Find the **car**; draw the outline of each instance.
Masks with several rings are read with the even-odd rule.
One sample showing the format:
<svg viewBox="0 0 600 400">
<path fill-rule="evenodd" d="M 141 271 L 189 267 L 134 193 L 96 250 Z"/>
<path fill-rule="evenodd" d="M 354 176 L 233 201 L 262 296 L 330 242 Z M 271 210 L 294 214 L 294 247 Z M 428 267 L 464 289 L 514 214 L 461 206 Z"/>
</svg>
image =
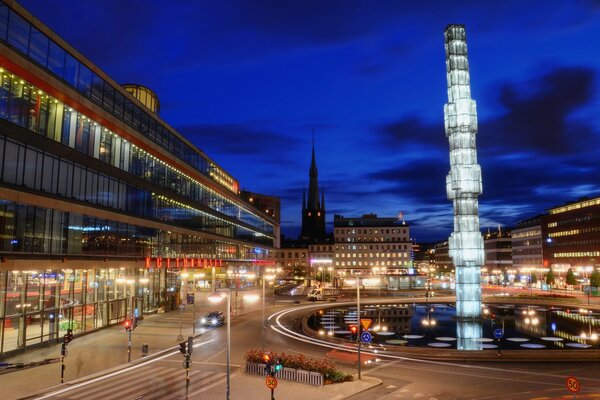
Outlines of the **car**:
<svg viewBox="0 0 600 400">
<path fill-rule="evenodd" d="M 207 314 L 203 317 L 201 318 L 200 323 L 202 326 L 211 327 L 219 327 L 223 325 L 225 320 L 223 313 L 220 311 L 212 311 Z"/>
</svg>

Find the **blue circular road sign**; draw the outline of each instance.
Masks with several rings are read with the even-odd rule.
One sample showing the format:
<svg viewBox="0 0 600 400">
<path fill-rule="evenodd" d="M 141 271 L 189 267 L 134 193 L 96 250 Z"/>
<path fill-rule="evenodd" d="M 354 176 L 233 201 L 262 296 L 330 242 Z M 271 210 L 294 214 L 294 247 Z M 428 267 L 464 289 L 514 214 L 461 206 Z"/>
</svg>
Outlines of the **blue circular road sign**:
<svg viewBox="0 0 600 400">
<path fill-rule="evenodd" d="M 363 332 L 361 335 L 361 341 L 366 343 L 370 343 L 372 340 L 372 335 L 368 332 Z"/>
<path fill-rule="evenodd" d="M 503 330 L 498 328 L 494 330 L 494 335 L 496 339 L 498 339 L 502 338 L 504 333 Z"/>
</svg>

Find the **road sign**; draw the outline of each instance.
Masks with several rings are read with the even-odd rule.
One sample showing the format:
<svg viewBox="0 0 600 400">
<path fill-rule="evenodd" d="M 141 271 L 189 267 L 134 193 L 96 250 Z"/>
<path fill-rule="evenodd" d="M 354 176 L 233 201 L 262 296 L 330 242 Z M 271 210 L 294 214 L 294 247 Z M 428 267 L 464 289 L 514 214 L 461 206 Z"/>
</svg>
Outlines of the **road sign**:
<svg viewBox="0 0 600 400">
<path fill-rule="evenodd" d="M 494 330 L 494 336 L 497 340 L 498 339 L 502 338 L 504 334 L 503 330 L 498 328 Z"/>
<path fill-rule="evenodd" d="M 361 324 L 364 330 L 367 331 L 370 326 L 372 322 L 372 319 L 360 319 Z"/>
<path fill-rule="evenodd" d="M 577 393 L 581 390 L 581 386 L 577 379 L 577 378 L 571 376 L 566 378 L 566 386 L 569 391 L 573 393 Z"/>
<path fill-rule="evenodd" d="M 270 389 L 272 390 L 276 388 L 278 383 L 277 379 L 276 378 L 272 376 L 268 376 L 266 379 L 266 386 Z"/>
<path fill-rule="evenodd" d="M 372 340 L 372 336 L 368 331 L 367 333 L 366 331 L 361 334 L 361 341 L 366 343 L 370 343 Z"/>
</svg>

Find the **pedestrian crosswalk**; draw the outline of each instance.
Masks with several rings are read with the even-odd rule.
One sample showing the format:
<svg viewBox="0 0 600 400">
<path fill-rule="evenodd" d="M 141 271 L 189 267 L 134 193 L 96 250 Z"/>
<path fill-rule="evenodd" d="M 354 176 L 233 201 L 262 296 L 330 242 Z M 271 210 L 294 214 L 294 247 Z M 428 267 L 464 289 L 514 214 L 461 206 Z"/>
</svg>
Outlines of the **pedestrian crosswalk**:
<svg viewBox="0 0 600 400">
<path fill-rule="evenodd" d="M 110 400 L 114 399 L 125 400 L 172 400 L 185 399 L 185 372 L 183 368 L 162 367 L 152 365 L 129 371 L 100 380 L 95 379 L 88 383 L 76 383 L 72 388 L 47 398 L 52 399 L 93 400 Z M 225 385 L 226 373 L 222 372 L 192 369 L 190 373 L 190 381 L 188 390 L 190 394 L 202 392 L 204 388 L 220 384 Z"/>
</svg>

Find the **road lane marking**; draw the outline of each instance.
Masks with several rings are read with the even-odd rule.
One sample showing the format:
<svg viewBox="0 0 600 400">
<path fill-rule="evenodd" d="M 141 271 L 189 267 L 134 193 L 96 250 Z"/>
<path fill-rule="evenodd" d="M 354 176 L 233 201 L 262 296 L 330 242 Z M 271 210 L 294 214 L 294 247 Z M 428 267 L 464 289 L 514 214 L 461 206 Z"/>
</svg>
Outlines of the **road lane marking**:
<svg viewBox="0 0 600 400">
<path fill-rule="evenodd" d="M 177 350 L 166 354 L 159 357 L 154 358 L 136 365 L 131 366 L 108 374 L 79 383 L 71 385 L 63 389 L 58 390 L 39 397 L 34 398 L 37 400 L 42 400 L 85 386 L 119 375 L 125 373 L 132 371 L 136 369 L 144 367 L 148 365 L 179 353 L 179 350 Z M 211 339 L 206 341 L 196 344 L 192 347 L 196 348 L 209 343 L 215 341 L 215 339 Z M 173 347 L 174 350 L 177 347 Z"/>
</svg>

